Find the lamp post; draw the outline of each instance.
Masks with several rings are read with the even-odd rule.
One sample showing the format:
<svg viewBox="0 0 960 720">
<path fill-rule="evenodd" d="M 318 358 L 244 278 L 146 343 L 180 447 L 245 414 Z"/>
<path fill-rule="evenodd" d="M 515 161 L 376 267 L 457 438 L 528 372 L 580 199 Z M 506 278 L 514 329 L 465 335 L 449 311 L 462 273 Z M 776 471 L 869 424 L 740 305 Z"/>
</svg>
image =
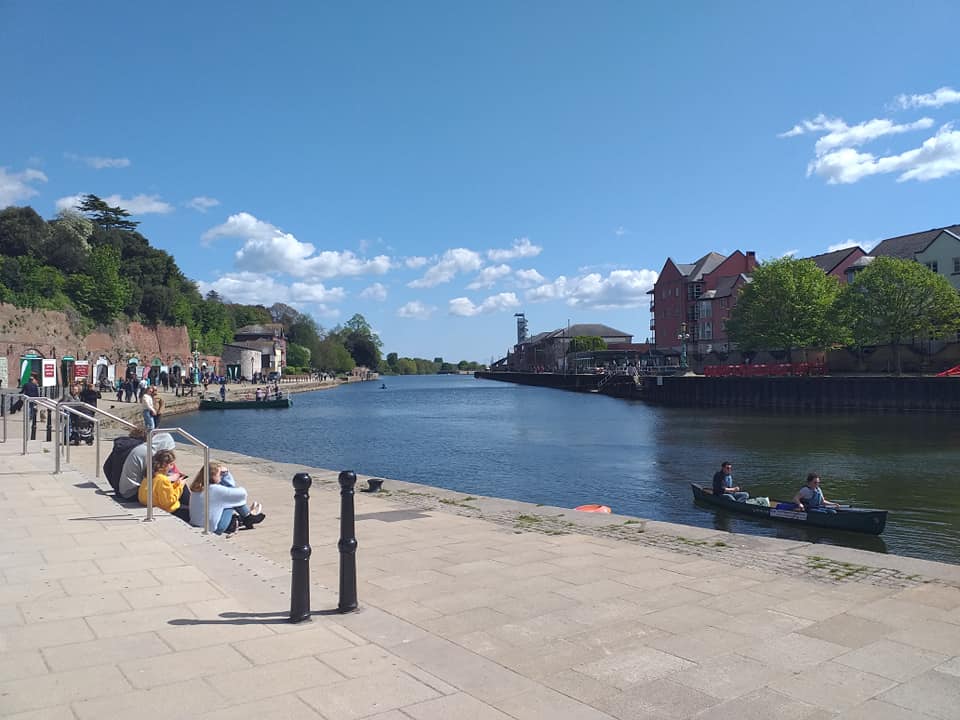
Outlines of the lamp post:
<svg viewBox="0 0 960 720">
<path fill-rule="evenodd" d="M 687 326 L 686 322 L 682 322 L 680 328 L 677 338 L 681 342 L 680 363 L 680 369 L 682 372 L 686 372 L 688 368 L 687 355 L 687 342 L 690 338 L 690 334 L 687 330 Z"/>
<path fill-rule="evenodd" d="M 194 342 L 193 353 L 193 380 L 194 384 L 199 384 L 200 376 L 200 354 L 198 348 L 198 342 L 195 338 Z"/>
</svg>

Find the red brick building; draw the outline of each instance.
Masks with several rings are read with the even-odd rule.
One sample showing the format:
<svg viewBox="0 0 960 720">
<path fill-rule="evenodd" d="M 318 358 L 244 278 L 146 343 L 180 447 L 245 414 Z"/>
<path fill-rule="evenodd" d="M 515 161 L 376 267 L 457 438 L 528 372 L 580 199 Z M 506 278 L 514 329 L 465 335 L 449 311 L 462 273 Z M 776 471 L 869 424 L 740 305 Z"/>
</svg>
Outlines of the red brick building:
<svg viewBox="0 0 960 720">
<path fill-rule="evenodd" d="M 651 340 L 658 350 L 679 351 L 685 335 L 688 350 L 706 353 L 715 350 L 724 351 L 728 349 L 725 322 L 735 304 L 737 293 L 757 264 L 755 252 L 738 250 L 727 257 L 713 251 L 691 264 L 679 264 L 668 258 L 650 294 L 651 298 Z"/>
</svg>

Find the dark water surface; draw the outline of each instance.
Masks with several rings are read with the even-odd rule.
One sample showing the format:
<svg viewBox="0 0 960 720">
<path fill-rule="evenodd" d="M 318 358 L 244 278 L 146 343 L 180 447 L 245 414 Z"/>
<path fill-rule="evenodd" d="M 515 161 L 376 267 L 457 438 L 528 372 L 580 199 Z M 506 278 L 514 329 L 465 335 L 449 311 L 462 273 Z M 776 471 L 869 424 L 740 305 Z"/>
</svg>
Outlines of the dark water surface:
<svg viewBox="0 0 960 720">
<path fill-rule="evenodd" d="M 623 514 L 745 533 L 815 541 L 960 563 L 960 423 L 955 417 L 928 415 L 771 415 L 744 411 L 668 409 L 610 398 L 457 376 L 405 376 L 370 382 L 296 395 L 290 410 L 205 411 L 179 417 L 176 422 L 212 446 L 276 460 L 405 480 L 477 494 L 569 507 L 600 502 Z M 728 515 L 694 506 L 688 483 L 692 480 L 708 482 L 723 459 L 733 460 L 735 480 L 752 494 L 790 500 L 810 470 L 820 472 L 827 499 L 891 510 L 886 529 L 881 537 L 807 530 Z"/>
</svg>

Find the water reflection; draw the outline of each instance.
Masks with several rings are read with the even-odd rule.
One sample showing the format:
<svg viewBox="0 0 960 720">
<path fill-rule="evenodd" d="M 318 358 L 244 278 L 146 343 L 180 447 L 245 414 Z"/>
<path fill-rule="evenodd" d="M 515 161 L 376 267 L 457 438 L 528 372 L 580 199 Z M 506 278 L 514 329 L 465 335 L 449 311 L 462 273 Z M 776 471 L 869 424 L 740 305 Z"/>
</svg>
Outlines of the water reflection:
<svg viewBox="0 0 960 720">
<path fill-rule="evenodd" d="M 568 507 L 589 503 L 607 504 L 619 513 L 737 532 L 844 545 L 957 562 L 960 543 L 960 486 L 952 479 L 960 462 L 960 423 L 947 416 L 885 415 L 769 415 L 743 411 L 667 409 L 591 395 L 481 381 L 465 376 L 391 377 L 387 393 L 375 382 L 297 396 L 291 410 L 210 412 L 184 417 L 182 426 L 213 445 L 279 460 L 413 481 L 460 491 Z M 754 496 L 791 499 L 810 471 L 821 473 L 825 495 L 835 501 L 891 511 L 883 538 L 846 533 L 831 534 L 743 517 L 735 518 L 694 506 L 689 481 L 708 482 L 723 459 L 733 460 L 736 482 Z"/>
</svg>

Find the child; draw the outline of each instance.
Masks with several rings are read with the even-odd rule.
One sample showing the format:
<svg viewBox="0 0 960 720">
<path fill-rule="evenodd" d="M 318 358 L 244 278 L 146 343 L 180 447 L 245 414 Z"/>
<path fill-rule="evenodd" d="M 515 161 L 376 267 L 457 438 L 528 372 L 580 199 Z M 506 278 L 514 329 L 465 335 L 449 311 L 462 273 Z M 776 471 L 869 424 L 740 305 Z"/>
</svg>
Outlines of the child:
<svg viewBox="0 0 960 720">
<path fill-rule="evenodd" d="M 185 483 L 183 477 L 174 471 L 175 455 L 171 450 L 160 450 L 153 457 L 153 504 L 189 522 L 188 508 L 181 508 L 181 497 L 184 493 Z M 138 491 L 138 498 L 142 505 L 147 505 L 147 482 L 142 482 Z"/>
</svg>

